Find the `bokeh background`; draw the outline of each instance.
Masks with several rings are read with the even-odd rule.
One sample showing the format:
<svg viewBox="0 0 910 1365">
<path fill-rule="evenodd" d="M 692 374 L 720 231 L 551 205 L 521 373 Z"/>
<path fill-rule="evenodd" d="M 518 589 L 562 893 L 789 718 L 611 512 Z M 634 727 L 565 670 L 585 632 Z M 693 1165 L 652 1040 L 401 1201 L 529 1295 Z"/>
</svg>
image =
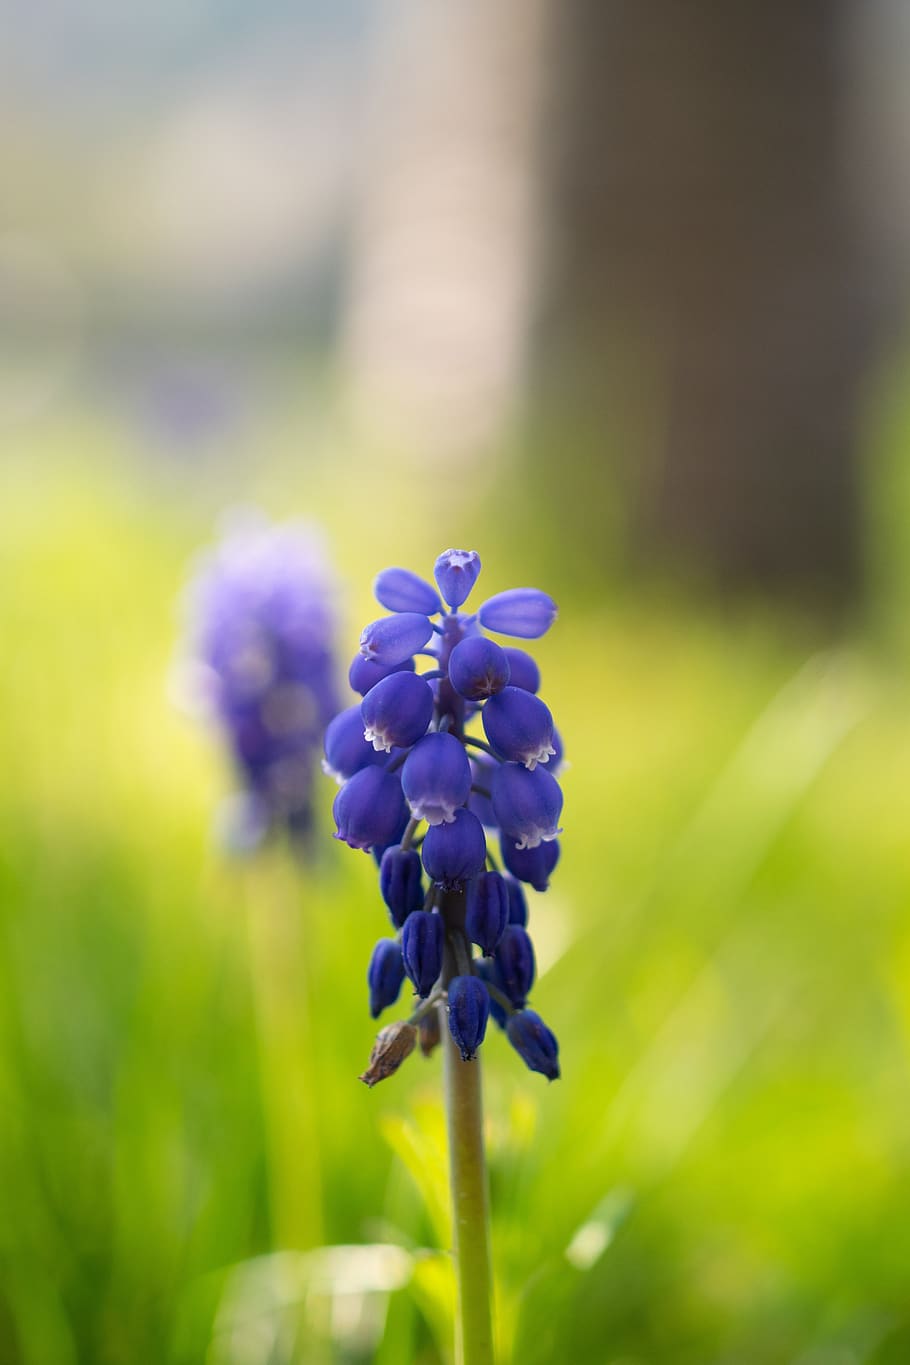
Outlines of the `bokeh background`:
<svg viewBox="0 0 910 1365">
<path fill-rule="evenodd" d="M 231 779 L 217 739 L 181 712 L 172 684 L 182 587 L 194 555 L 237 504 L 324 523 L 337 569 L 341 673 L 372 607 L 371 576 L 390 562 L 425 572 L 446 545 L 478 548 L 487 593 L 529 582 L 553 592 L 562 615 L 538 653 L 568 757 L 564 852 L 552 889 L 531 908 L 541 971 L 534 1002 L 561 1037 L 564 1078 L 549 1088 L 494 1036 L 484 1049 L 502 1360 L 583 1365 L 897 1365 L 910 1359 L 910 696 L 910 411 L 906 335 L 910 224 L 910 22 L 900 0 L 635 4 L 612 0 L 381 0 L 7 4 L 0 64 L 0 640 L 0 1360 L 18 1365 L 400 1365 L 449 1361 L 452 1297 L 438 1060 L 416 1059 L 374 1093 L 357 1084 L 372 1038 L 363 976 L 384 920 L 371 863 L 329 840 L 332 783 L 320 788 L 323 853 L 301 870 L 274 854 L 243 864 L 218 852 L 211 823 Z"/>
</svg>

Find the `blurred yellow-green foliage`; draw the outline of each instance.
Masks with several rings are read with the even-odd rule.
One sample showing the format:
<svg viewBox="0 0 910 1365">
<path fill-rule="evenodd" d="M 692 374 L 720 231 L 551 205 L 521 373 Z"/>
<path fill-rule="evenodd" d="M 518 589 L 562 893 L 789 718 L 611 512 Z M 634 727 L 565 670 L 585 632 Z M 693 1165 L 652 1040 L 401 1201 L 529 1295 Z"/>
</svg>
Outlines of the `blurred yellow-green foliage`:
<svg viewBox="0 0 910 1365">
<path fill-rule="evenodd" d="M 621 590 L 578 570 L 588 547 L 544 523 L 545 488 L 520 525 L 504 520 L 510 476 L 468 501 L 371 453 L 343 457 L 292 413 L 229 473 L 144 457 L 122 430 L 80 419 L 47 431 L 9 463 L 0 513 L 0 707 L 4 777 L 0 804 L 0 1360 L 31 1365 L 265 1365 L 449 1360 L 451 1293 L 438 1059 L 416 1058 L 374 1093 L 357 1084 L 372 1038 L 363 978 L 372 940 L 386 929 L 371 862 L 329 839 L 330 781 L 320 792 L 325 846 L 317 864 L 298 872 L 271 856 L 252 867 L 223 860 L 209 839 L 213 809 L 228 782 L 217 740 L 181 714 L 167 694 L 185 572 L 227 498 L 326 521 L 341 577 L 341 655 L 352 653 L 376 569 L 395 561 L 423 571 L 444 545 L 468 543 L 482 552 L 486 590 L 537 581 L 560 600 L 560 619 L 538 653 L 568 756 L 564 852 L 551 892 L 530 907 L 541 970 L 534 1002 L 560 1036 L 564 1079 L 548 1088 L 495 1036 L 484 1049 L 499 1323 L 505 1362 L 646 1365 L 897 1362 L 910 1359 L 910 1103 L 910 861 L 907 835 L 910 710 L 900 651 L 851 637 L 827 644 L 803 620 L 689 601 L 681 590 Z"/>
</svg>

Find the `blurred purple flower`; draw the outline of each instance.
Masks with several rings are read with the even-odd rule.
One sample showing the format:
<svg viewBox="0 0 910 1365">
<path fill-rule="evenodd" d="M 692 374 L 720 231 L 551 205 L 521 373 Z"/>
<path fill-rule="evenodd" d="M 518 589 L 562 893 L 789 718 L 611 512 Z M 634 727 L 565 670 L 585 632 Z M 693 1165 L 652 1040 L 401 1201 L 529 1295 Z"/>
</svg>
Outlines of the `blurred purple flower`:
<svg viewBox="0 0 910 1365">
<path fill-rule="evenodd" d="M 217 545 L 202 555 L 188 589 L 185 657 L 180 670 L 183 694 L 221 727 L 243 790 L 230 803 L 231 817 L 220 822 L 225 842 L 239 852 L 258 846 L 269 834 L 284 829 L 295 843 L 306 839 L 312 825 L 312 790 L 326 725 L 339 708 L 334 643 L 335 580 L 319 530 L 302 523 L 271 524 L 262 517 L 250 515 L 234 519 Z"/>
</svg>

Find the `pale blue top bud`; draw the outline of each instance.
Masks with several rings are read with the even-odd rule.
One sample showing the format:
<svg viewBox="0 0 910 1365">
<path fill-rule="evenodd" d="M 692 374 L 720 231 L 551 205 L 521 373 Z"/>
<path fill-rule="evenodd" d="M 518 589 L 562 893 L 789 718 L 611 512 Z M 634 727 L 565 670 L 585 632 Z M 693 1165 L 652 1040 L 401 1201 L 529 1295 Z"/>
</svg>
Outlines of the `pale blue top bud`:
<svg viewBox="0 0 910 1365">
<path fill-rule="evenodd" d="M 478 614 L 481 625 L 486 629 L 514 637 L 531 639 L 543 636 L 557 618 L 557 608 L 555 602 L 548 594 L 534 588 L 515 588 L 497 594 L 481 605 Z"/>
<path fill-rule="evenodd" d="M 449 549 L 438 556 L 434 568 L 434 577 L 444 599 L 453 609 L 457 609 L 466 601 L 476 582 L 481 569 L 481 561 L 476 551 Z"/>
<path fill-rule="evenodd" d="M 382 571 L 377 577 L 374 584 L 374 594 L 381 605 L 392 612 L 413 612 L 433 616 L 441 611 L 441 604 L 438 595 L 431 585 L 414 573 L 403 568 L 393 567 Z"/>
<path fill-rule="evenodd" d="M 426 615 L 413 612 L 400 612 L 388 617 L 382 618 L 369 624 L 363 631 L 360 638 L 360 651 L 364 659 L 390 666 L 403 663 L 412 655 L 425 647 L 433 632 L 433 626 Z"/>
</svg>

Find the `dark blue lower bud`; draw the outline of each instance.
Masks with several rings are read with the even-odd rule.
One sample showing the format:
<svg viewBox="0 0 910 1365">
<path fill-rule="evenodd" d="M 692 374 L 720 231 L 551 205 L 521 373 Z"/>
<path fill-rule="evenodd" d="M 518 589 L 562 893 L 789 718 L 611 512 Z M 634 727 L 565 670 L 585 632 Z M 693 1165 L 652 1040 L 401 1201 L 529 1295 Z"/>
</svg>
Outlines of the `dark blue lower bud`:
<svg viewBox="0 0 910 1365">
<path fill-rule="evenodd" d="M 379 877 L 380 891 L 395 926 L 401 928 L 410 913 L 422 909 L 424 900 L 420 855 L 415 851 L 393 847 L 386 850 L 381 860 Z"/>
<path fill-rule="evenodd" d="M 505 929 L 495 954 L 504 991 L 516 1009 L 523 1007 L 535 979 L 536 967 L 533 946 L 527 931 L 520 926 L 510 924 Z"/>
<path fill-rule="evenodd" d="M 490 1011 L 490 999 L 484 983 L 475 976 L 458 976 L 451 980 L 448 991 L 450 1032 L 465 1062 L 473 1059 L 484 1038 Z"/>
<path fill-rule="evenodd" d="M 368 850 L 377 846 L 385 847 L 399 839 L 408 819 L 408 812 L 398 777 L 375 766 L 369 766 L 354 774 L 337 793 L 333 806 L 333 814 L 338 828 L 335 837 L 348 843 L 351 847 Z"/>
<path fill-rule="evenodd" d="M 511 1015 L 505 1028 L 510 1042 L 531 1070 L 544 1075 L 550 1080 L 559 1079 L 558 1044 L 555 1036 L 535 1011 L 528 1009 L 523 1009 Z"/>
<path fill-rule="evenodd" d="M 431 826 L 426 833 L 422 848 L 423 863 L 428 876 L 443 889 L 459 889 L 483 870 L 486 858 L 486 842 L 483 828 L 476 816 L 465 808 L 456 809 L 453 822 Z"/>
<path fill-rule="evenodd" d="M 442 970 L 444 941 L 444 926 L 441 917 L 437 914 L 420 910 L 409 915 L 403 927 L 401 941 L 401 949 L 405 970 L 419 996 L 424 997 L 429 995 Z"/>
<path fill-rule="evenodd" d="M 558 839 L 542 843 L 534 848 L 518 849 L 512 837 L 504 836 L 500 842 L 503 861 L 507 869 L 515 878 L 531 885 L 536 891 L 543 892 L 548 888 L 550 875 L 558 862 L 560 852 Z"/>
<path fill-rule="evenodd" d="M 528 922 L 528 909 L 526 897 L 521 883 L 511 876 L 506 876 L 504 879 L 509 899 L 509 908 L 508 919 L 510 923 L 526 927 Z"/>
<path fill-rule="evenodd" d="M 370 994 L 370 1011 L 373 1018 L 377 1018 L 382 1011 L 397 1000 L 405 976 L 405 972 L 401 949 L 397 941 L 385 937 L 376 944 L 369 965 L 367 977 Z"/>
<path fill-rule="evenodd" d="M 485 956 L 490 956 L 496 948 L 508 923 L 509 911 L 509 895 L 505 880 L 500 874 L 491 871 L 482 873 L 468 885 L 465 927 L 469 939 L 478 945 Z"/>
</svg>

